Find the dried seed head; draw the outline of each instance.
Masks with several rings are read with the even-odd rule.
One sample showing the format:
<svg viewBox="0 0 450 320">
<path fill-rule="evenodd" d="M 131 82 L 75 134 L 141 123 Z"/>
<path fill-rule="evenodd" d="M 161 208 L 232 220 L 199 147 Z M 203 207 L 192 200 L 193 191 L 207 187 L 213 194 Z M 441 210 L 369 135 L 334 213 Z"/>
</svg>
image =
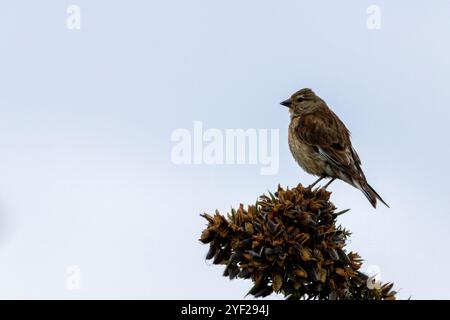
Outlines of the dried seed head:
<svg viewBox="0 0 450 320">
<path fill-rule="evenodd" d="M 295 188 L 285 190 L 279 186 L 275 194 L 262 195 L 256 205 L 248 206 L 246 210 L 242 203 L 237 210 L 232 209 L 226 218 L 217 212 L 214 216 L 203 214 L 208 223 L 207 228 L 202 232 L 200 242 L 211 245 L 206 258 L 213 259 L 213 263 L 226 265 L 224 276 L 231 278 L 251 278 L 255 285 L 248 293 L 256 297 L 263 297 L 279 291 L 288 299 L 395 299 L 395 292 L 391 290 L 394 284 L 383 284 L 380 289 L 369 289 L 366 284 L 368 277 L 359 271 L 362 261 L 358 254 L 346 252 L 345 245 L 350 233 L 336 224 L 337 217 L 349 210 L 336 212 L 336 208 L 329 200 L 331 193 L 323 189 L 313 190 L 300 185 Z"/>
</svg>

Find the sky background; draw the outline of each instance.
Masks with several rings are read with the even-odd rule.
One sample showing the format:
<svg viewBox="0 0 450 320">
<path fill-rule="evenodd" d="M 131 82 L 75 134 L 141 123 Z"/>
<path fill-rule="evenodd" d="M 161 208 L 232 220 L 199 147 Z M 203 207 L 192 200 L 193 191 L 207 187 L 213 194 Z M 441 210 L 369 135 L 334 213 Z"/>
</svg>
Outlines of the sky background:
<svg viewBox="0 0 450 320">
<path fill-rule="evenodd" d="M 248 280 L 231 281 L 221 276 L 223 269 L 203 260 L 208 248 L 197 241 L 206 223 L 198 214 L 218 209 L 223 213 L 240 203 L 254 203 L 257 196 L 280 185 L 308 184 L 315 179 L 301 171 L 290 155 L 287 142 L 288 112 L 278 103 L 303 86 L 313 88 L 349 127 L 369 182 L 392 207 L 373 209 L 361 192 L 339 181 L 331 184 L 332 200 L 340 209 L 352 208 L 338 221 L 352 232 L 350 248 L 359 252 L 366 261 L 364 267 L 378 266 L 383 281 L 394 281 L 400 298 L 427 299 L 450 298 L 449 213 L 449 147 L 450 55 L 449 1 L 311 1 L 225 0 L 110 1 L 10 0 L 0 4 L 0 298 L 80 299 L 109 298 L 140 299 L 242 299 L 250 287 Z M 174 165 L 171 160 L 171 133 L 178 128 L 192 129 L 197 119 L 207 128 L 280 129 L 280 169 L 277 175 L 262 176 L 258 165 Z M 81 30 L 68 30 L 66 9 L 71 3 L 81 7 Z M 381 8 L 381 30 L 368 30 L 366 9 L 373 3 Z M 81 267 L 81 288 L 68 291 L 66 268 L 72 264 Z"/>
</svg>

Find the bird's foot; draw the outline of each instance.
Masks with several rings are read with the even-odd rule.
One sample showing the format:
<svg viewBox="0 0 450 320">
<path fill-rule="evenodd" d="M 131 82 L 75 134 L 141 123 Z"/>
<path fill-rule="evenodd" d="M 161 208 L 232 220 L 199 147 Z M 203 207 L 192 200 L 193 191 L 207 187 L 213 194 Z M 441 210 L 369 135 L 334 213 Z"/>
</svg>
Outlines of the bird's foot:
<svg viewBox="0 0 450 320">
<path fill-rule="evenodd" d="M 308 189 L 312 190 L 313 187 L 323 179 L 324 179 L 324 177 L 320 177 L 320 178 L 315 181 L 315 182 L 308 186 Z"/>
<path fill-rule="evenodd" d="M 332 178 L 323 188 L 323 189 L 327 189 L 327 188 L 332 182 L 336 180 L 336 178 Z"/>
</svg>

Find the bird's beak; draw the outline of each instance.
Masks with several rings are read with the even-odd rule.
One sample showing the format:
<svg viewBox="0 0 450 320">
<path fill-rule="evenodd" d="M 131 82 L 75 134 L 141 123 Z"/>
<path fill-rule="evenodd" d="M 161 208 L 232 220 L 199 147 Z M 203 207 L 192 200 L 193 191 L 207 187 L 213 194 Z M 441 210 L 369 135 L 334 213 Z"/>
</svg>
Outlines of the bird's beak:
<svg viewBox="0 0 450 320">
<path fill-rule="evenodd" d="M 291 107 L 292 101 L 290 98 L 286 100 L 280 103 L 280 104 L 289 108 Z"/>
</svg>

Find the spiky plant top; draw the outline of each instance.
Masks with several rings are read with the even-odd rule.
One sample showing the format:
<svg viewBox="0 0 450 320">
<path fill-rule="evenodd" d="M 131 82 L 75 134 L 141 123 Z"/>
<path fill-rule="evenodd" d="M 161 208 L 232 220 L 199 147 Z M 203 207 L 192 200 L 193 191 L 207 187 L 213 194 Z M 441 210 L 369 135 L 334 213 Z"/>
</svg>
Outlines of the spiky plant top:
<svg viewBox="0 0 450 320">
<path fill-rule="evenodd" d="M 329 200 L 331 193 L 323 189 L 311 190 L 300 185 L 295 188 L 285 190 L 279 186 L 276 194 L 262 195 L 256 205 L 249 205 L 246 210 L 242 204 L 237 210 L 232 209 L 226 218 L 217 211 L 213 216 L 206 214 L 201 215 L 209 222 L 207 228 L 203 231 L 200 241 L 205 244 L 211 244 L 206 259 L 213 259 L 213 263 L 226 265 L 224 275 L 232 279 L 237 278 L 252 279 L 254 285 L 248 293 L 256 297 L 264 297 L 274 292 L 281 293 L 288 299 L 396 299 L 391 283 L 375 286 L 367 285 L 372 280 L 359 271 L 362 261 L 357 253 L 347 253 L 345 249 L 346 241 L 350 233 L 336 224 L 337 217 L 347 211 L 336 212 L 336 208 Z"/>
</svg>

